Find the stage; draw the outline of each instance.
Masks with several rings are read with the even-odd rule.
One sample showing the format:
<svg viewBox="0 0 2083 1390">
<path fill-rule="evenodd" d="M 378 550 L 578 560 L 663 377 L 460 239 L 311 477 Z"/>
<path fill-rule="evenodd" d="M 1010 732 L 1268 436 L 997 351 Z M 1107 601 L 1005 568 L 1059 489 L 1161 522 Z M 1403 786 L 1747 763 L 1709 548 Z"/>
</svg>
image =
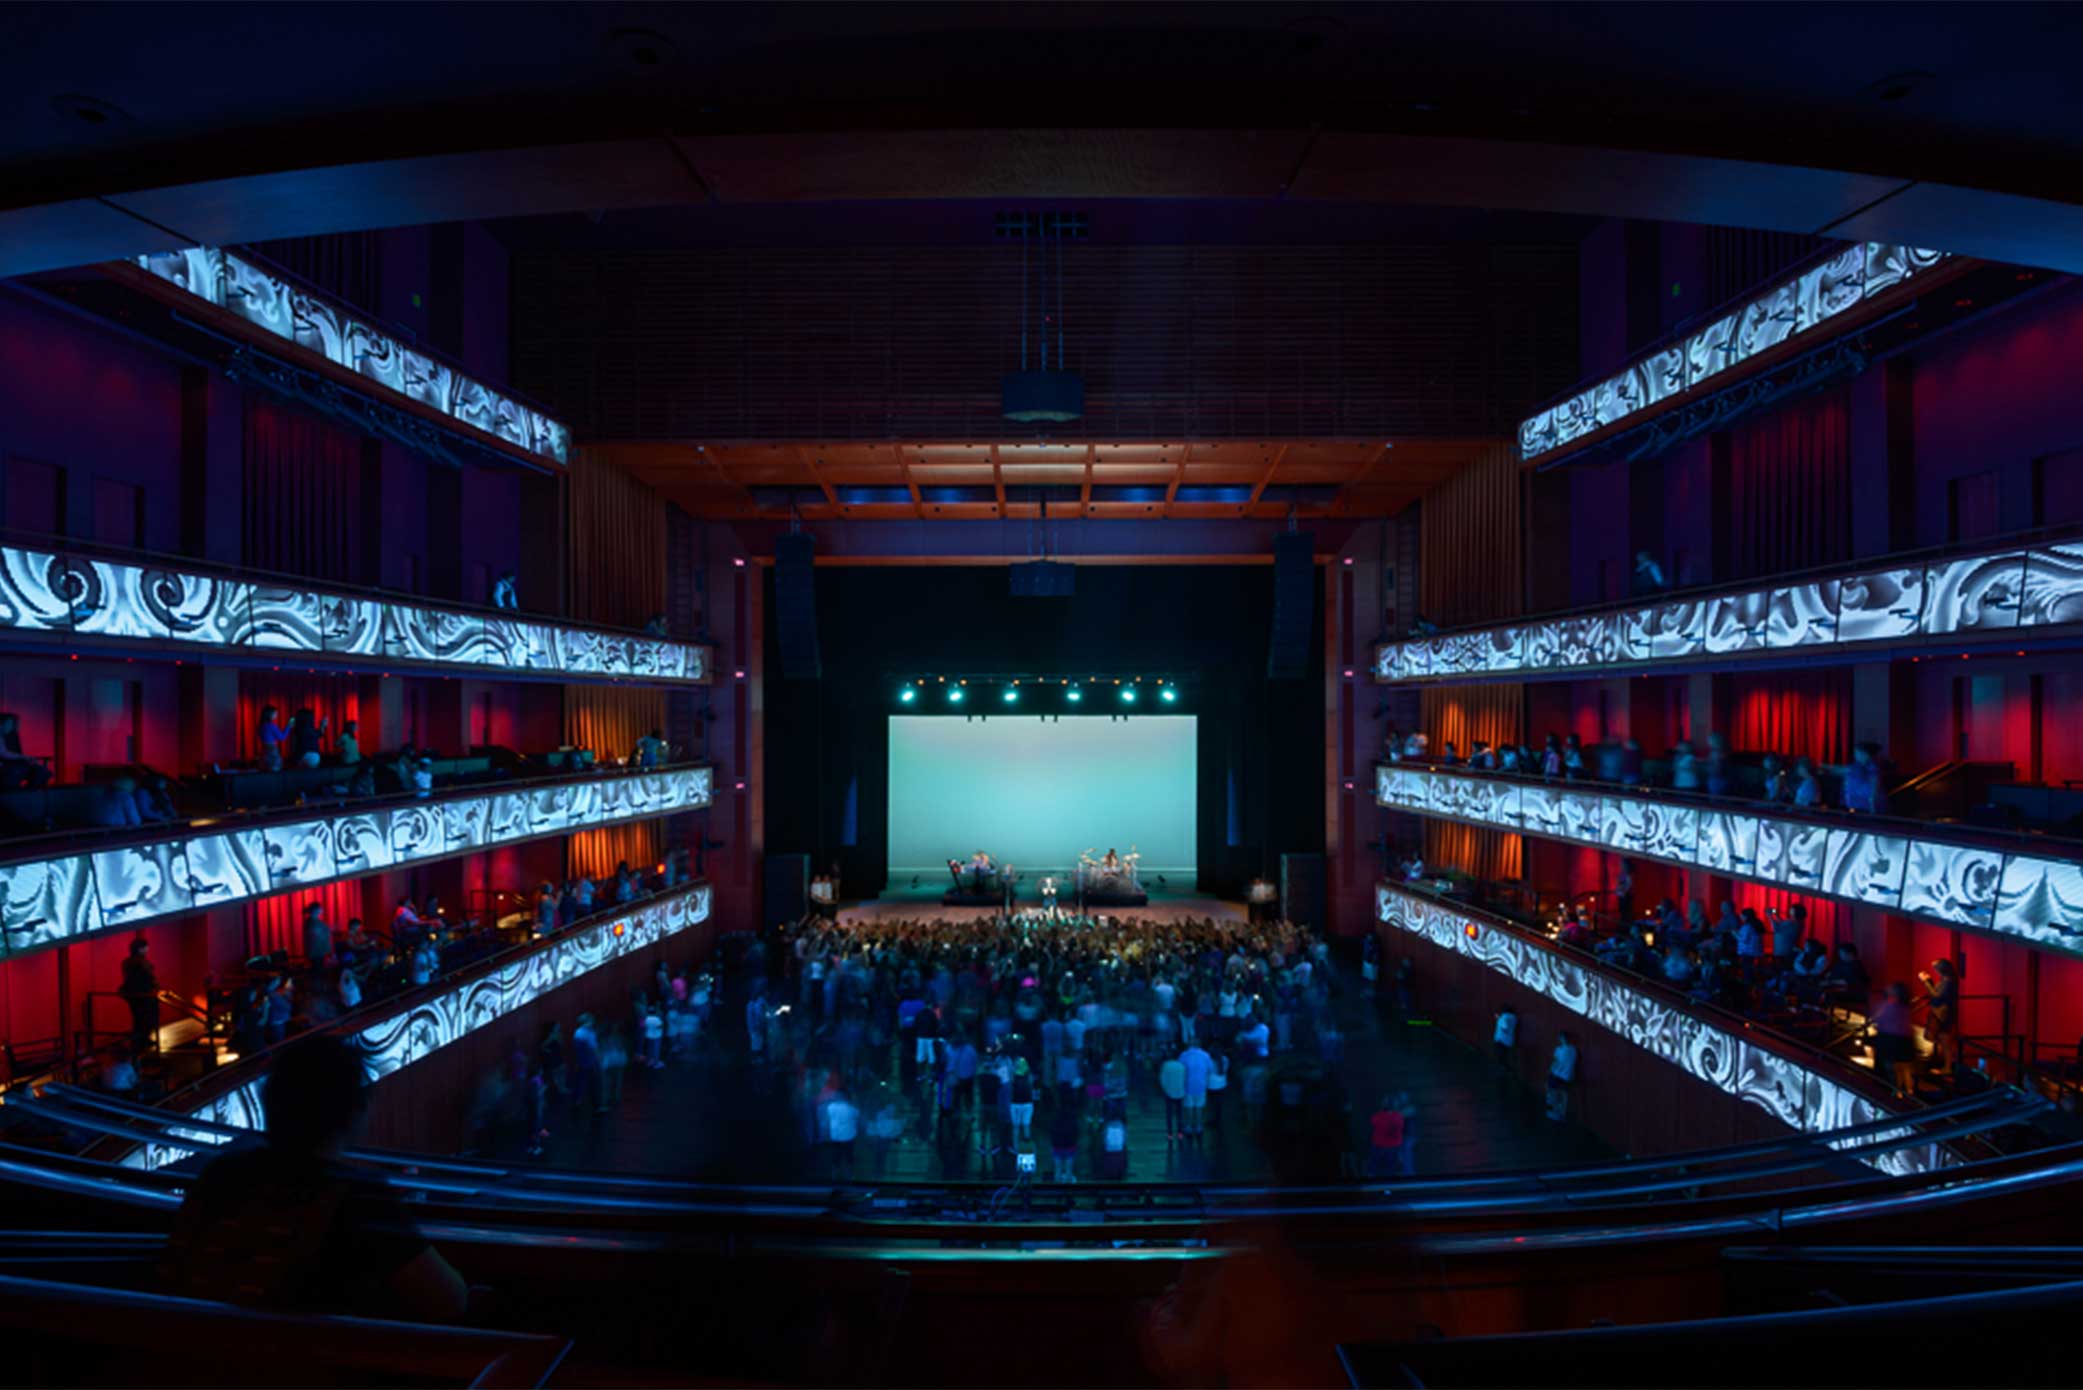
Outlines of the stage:
<svg viewBox="0 0 2083 1390">
<path fill-rule="evenodd" d="M 996 916 L 1000 910 L 995 902 L 988 906 L 942 906 L 940 889 L 927 884 L 915 889 L 892 886 L 879 898 L 843 905 L 836 914 L 840 925 L 883 918 L 963 918 Z M 1128 916 L 1165 921 L 1205 918 L 1249 920 L 1247 904 L 1187 893 L 1151 893 L 1147 906 L 1132 908 L 1095 908 L 1103 916 Z M 1015 913 L 1039 912 L 1040 900 L 1023 898 L 1014 904 Z M 1073 910 L 1071 903 L 1059 901 L 1059 908 L 1066 916 Z"/>
</svg>

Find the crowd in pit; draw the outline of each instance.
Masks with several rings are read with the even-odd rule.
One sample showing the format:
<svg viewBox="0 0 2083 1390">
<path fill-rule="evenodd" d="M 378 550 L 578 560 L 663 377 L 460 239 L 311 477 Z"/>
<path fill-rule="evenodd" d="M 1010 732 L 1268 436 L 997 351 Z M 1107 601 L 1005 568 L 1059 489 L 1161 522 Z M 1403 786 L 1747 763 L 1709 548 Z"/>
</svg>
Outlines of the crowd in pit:
<svg viewBox="0 0 2083 1390">
<path fill-rule="evenodd" d="M 1608 737 L 1587 748 L 1578 734 L 1549 733 L 1538 750 L 1526 743 L 1473 742 L 1465 757 L 1452 741 L 1442 741 L 1435 754 L 1428 735 L 1389 728 L 1383 750 L 1388 761 L 1470 772 L 1494 772 L 1549 781 L 1594 783 L 1631 788 L 1656 788 L 1715 797 L 1736 797 L 1807 810 L 1839 809 L 1862 814 L 1882 814 L 1887 810 L 1886 765 L 1882 747 L 1871 742 L 1856 745 L 1850 762 L 1839 766 L 1773 752 L 1753 753 L 1732 751 L 1724 734 L 1710 733 L 1702 746 L 1683 739 L 1659 758 L 1646 754 L 1638 739 Z"/>
<path fill-rule="evenodd" d="M 326 1027 L 369 1005 L 441 980 L 507 948 L 554 935 L 596 914 L 636 904 L 648 896 L 681 887 L 691 880 L 685 850 L 674 850 L 650 870 L 633 869 L 625 860 L 604 880 L 578 876 L 560 885 L 545 881 L 525 909 L 503 919 L 452 915 L 436 894 L 399 899 L 385 927 L 371 929 L 360 916 L 334 922 L 321 902 L 306 905 L 298 931 L 300 954 L 284 949 L 246 962 L 234 980 L 210 980 L 210 1010 L 228 1018 L 230 1051 L 244 1058 L 309 1031 Z M 156 1047 L 161 1022 L 160 985 L 146 936 L 136 935 L 124 962 L 119 991 L 130 1012 L 129 1036 L 102 1062 L 101 1086 L 117 1093 L 136 1093 L 142 1085 L 136 1061 Z"/>
</svg>

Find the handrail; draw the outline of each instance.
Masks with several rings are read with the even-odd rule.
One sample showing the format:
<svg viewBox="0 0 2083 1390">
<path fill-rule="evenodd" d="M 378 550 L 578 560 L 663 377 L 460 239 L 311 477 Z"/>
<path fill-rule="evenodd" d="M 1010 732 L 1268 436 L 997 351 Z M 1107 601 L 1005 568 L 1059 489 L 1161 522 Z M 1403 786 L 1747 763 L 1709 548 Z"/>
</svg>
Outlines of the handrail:
<svg viewBox="0 0 2083 1390">
<path fill-rule="evenodd" d="M 2036 630 L 2077 621 L 2056 606 L 2073 595 L 2070 548 L 2083 543 L 2083 530 L 2071 525 L 2033 528 L 1990 537 L 1849 559 L 1738 580 L 1721 579 L 1619 599 L 1463 624 L 1375 644 L 1372 672 L 1378 681 L 1470 679 L 1537 670 L 1568 678 L 1580 671 L 1760 655 L 1767 652 L 1819 656 L 1842 647 L 1861 649 L 1877 643 L 1950 638 L 2004 641 L 2032 637 Z M 1913 576 L 1917 593 L 1907 600 L 1886 583 L 1857 591 L 1874 605 L 1849 611 L 1859 635 L 1844 637 L 1843 593 L 1829 590 L 1830 583 L 1862 579 L 1890 580 L 1895 575 Z M 1508 633 L 1520 644 L 1519 652 L 1485 653 L 1484 664 L 1462 664 L 1457 644 Z M 1964 569 L 1979 558 L 2019 572 L 1982 586 Z M 1940 564 L 1953 609 L 1931 611 L 1932 570 Z M 1422 660 L 1428 669 L 1393 674 L 1394 663 Z M 1733 627 L 1709 629 L 1710 620 L 1721 605 Z M 2030 557 L 2042 557 L 2038 589 L 2026 572 Z M 1786 641 L 1770 641 L 1774 616 L 1786 626 Z M 1626 641 L 1652 647 L 1646 656 L 1618 649 Z M 1451 665 L 1437 670 L 1434 654 L 1444 652 Z"/>
<path fill-rule="evenodd" d="M 377 1372 L 421 1383 L 436 1377 L 460 1379 L 473 1386 L 528 1387 L 545 1385 L 572 1348 L 570 1340 L 544 1335 L 351 1316 L 279 1313 L 193 1298 L 0 1275 L 0 1326 L 10 1330 L 9 1344 L 16 1349 L 56 1330 L 61 1337 L 163 1357 L 171 1346 L 253 1347 L 259 1338 L 273 1333 L 303 1356 L 330 1366 Z"/>
<path fill-rule="evenodd" d="M 312 579 L 131 547 L 110 546 L 44 534 L 0 531 L 14 603 L 0 637 L 23 633 L 100 641 L 173 643 L 179 651 L 201 649 L 247 653 L 266 659 L 352 659 L 369 664 L 403 664 L 485 672 L 548 672 L 569 680 L 705 682 L 711 678 L 712 652 L 706 644 L 540 613 Z"/>
<path fill-rule="evenodd" d="M 159 917 L 190 913 L 266 895 L 592 827 L 705 809 L 713 800 L 713 771 L 707 763 L 682 763 L 659 769 L 594 769 L 584 774 L 489 783 L 422 798 L 409 794 L 282 809 L 240 817 L 191 821 L 143 835 L 132 832 L 55 857 L 24 856 L 0 863 L 0 871 L 22 877 L 21 888 L 8 894 L 1 926 L 10 956 L 137 925 Z M 289 875 L 276 870 L 277 860 L 293 865 Z"/>
</svg>

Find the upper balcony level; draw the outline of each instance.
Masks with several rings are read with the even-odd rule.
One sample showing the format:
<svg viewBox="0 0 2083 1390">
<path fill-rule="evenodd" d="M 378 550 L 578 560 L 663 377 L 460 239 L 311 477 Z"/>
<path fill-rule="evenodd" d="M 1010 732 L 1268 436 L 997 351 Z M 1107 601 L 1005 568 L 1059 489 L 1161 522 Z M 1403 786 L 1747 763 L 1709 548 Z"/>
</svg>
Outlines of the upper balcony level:
<svg viewBox="0 0 2083 1390">
<path fill-rule="evenodd" d="M 2083 956 L 2083 843 L 1865 814 L 1794 811 L 1779 805 L 1692 794 L 1400 764 L 1376 769 L 1377 804 L 1418 814 L 1583 845 L 1980 931 Z"/>
<path fill-rule="evenodd" d="M 1525 463 L 1545 462 L 1599 442 L 1724 385 L 1747 368 L 1762 369 L 1875 319 L 1919 292 L 1944 272 L 1967 265 L 1943 253 L 1899 244 L 1857 241 L 1714 313 L 1706 324 L 1674 335 L 1629 362 L 1620 372 L 1576 391 L 1520 423 L 1520 454 Z"/>
<path fill-rule="evenodd" d="M 602 826 L 702 809 L 712 803 L 713 773 L 708 765 L 685 765 L 649 771 L 595 771 L 586 775 L 509 782 L 442 795 L 367 797 L 106 834 L 80 833 L 11 843 L 0 863 L 0 948 L 9 957 L 144 923 L 326 883 Z"/>
<path fill-rule="evenodd" d="M 314 585 L 301 579 L 168 557 L 41 543 L 0 545 L 0 646 L 23 650 L 102 651 L 130 657 L 153 651 L 171 657 L 207 657 L 265 663 L 287 660 L 353 668 L 402 668 L 513 679 L 686 685 L 711 680 L 709 648 L 636 632 L 573 624 L 506 609 L 427 603 L 378 590 Z"/>
<path fill-rule="evenodd" d="M 120 283 L 172 302 L 208 327 L 261 346 L 442 427 L 455 429 L 498 451 L 534 464 L 561 468 L 569 462 L 572 443 L 569 427 L 506 391 L 494 387 L 368 321 L 368 316 L 300 283 L 251 256 L 218 248 L 195 247 L 108 264 L 102 268 Z"/>
<path fill-rule="evenodd" d="M 2083 535 L 2071 530 L 2026 536 L 2004 544 L 1905 552 L 1739 586 L 1724 585 L 1661 593 L 1633 600 L 1379 644 L 1373 654 L 1373 677 L 1386 684 L 1565 679 L 1773 661 L 1878 660 L 2000 645 L 2073 644 L 2083 633 Z"/>
</svg>

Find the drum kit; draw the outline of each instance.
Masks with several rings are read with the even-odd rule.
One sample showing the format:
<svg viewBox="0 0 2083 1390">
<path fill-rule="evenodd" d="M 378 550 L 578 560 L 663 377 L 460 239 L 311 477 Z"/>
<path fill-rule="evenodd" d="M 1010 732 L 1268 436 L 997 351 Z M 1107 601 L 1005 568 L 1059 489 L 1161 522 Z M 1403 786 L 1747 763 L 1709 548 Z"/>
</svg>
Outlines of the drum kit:
<svg viewBox="0 0 2083 1390">
<path fill-rule="evenodd" d="M 1131 892 L 1139 890 L 1138 869 L 1140 855 L 1132 844 L 1130 853 L 1124 856 L 1109 850 L 1105 856 L 1097 856 L 1092 848 L 1080 855 L 1077 866 L 1078 883 L 1081 893 Z"/>
</svg>

